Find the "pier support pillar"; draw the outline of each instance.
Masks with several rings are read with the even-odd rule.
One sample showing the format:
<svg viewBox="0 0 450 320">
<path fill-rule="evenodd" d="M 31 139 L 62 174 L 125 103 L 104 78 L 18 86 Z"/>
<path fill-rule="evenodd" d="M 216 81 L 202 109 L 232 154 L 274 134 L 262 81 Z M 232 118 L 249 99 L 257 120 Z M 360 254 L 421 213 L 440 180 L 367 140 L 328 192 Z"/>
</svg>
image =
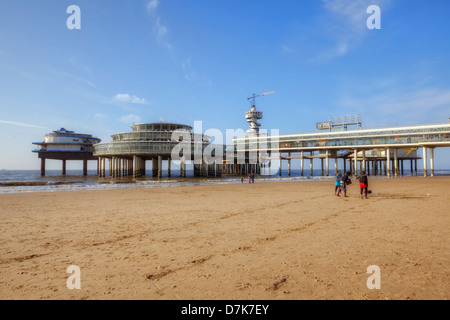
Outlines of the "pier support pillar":
<svg viewBox="0 0 450 320">
<path fill-rule="evenodd" d="M 338 169 L 338 159 L 336 156 L 335 160 L 335 164 L 334 162 L 335 168 L 335 175 L 337 175 Z"/>
<path fill-rule="evenodd" d="M 310 175 L 312 178 L 313 174 L 313 158 L 310 158 Z"/>
<path fill-rule="evenodd" d="M 304 154 L 305 153 L 301 152 L 301 175 L 303 178 L 304 174 Z"/>
<path fill-rule="evenodd" d="M 45 176 L 46 172 L 45 174 L 45 160 L 46 162 L 45 158 L 41 158 L 41 168 L 40 170 L 41 176 Z"/>
<path fill-rule="evenodd" d="M 427 148 L 425 147 L 423 147 L 423 159 L 424 177 L 427 177 Z"/>
<path fill-rule="evenodd" d="M 152 161 L 152 177 L 157 177 L 158 175 L 158 158 L 153 158 Z"/>
<path fill-rule="evenodd" d="M 344 164 L 343 163 L 344 167 L 344 173 L 348 172 L 347 171 L 346 166 L 347 161 L 346 163 L 347 159 L 345 158 L 343 158 Z"/>
<path fill-rule="evenodd" d="M 324 174 L 324 159 L 323 158 L 319 159 L 321 160 L 321 175 L 323 178 Z"/>
<path fill-rule="evenodd" d="M 397 177 L 398 177 L 399 172 L 398 163 L 398 149 L 396 148 L 394 148 L 394 176 Z"/>
<path fill-rule="evenodd" d="M 417 166 L 417 159 L 415 159 L 415 160 L 414 163 L 415 161 L 414 167 L 415 175 L 416 177 L 418 173 Z"/>
<path fill-rule="evenodd" d="M 329 176 L 329 152 L 327 149 L 326 154 L 326 176 Z"/>
<path fill-rule="evenodd" d="M 411 176 L 415 175 L 414 174 L 413 169 L 413 161 L 411 158 L 410 162 L 410 166 Z"/>
<path fill-rule="evenodd" d="M 171 177 L 171 158 L 168 158 L 168 177 Z"/>
<path fill-rule="evenodd" d="M 386 161 L 385 172 L 387 172 L 387 176 L 390 177 L 391 177 L 391 170 L 390 163 L 391 165 L 390 154 L 390 150 L 388 147 L 386 150 Z M 387 165 L 387 169 L 386 167 Z"/>
<path fill-rule="evenodd" d="M 357 158 L 358 151 L 356 148 L 354 151 L 354 174 L 356 177 L 357 173 L 357 163 L 358 165 Z"/>
<path fill-rule="evenodd" d="M 279 156 L 279 175 L 281 178 L 282 174 L 282 156 L 280 151 Z"/>
<path fill-rule="evenodd" d="M 181 177 L 186 177 L 186 167 L 184 155 L 181 159 L 180 166 L 180 173 Z"/>
<path fill-rule="evenodd" d="M 158 178 L 162 178 L 162 156 L 158 156 L 158 166 L 157 171 L 158 169 L 157 175 L 158 173 Z"/>
<path fill-rule="evenodd" d="M 66 175 L 66 160 L 62 160 L 62 175 Z"/>
<path fill-rule="evenodd" d="M 434 177 L 434 148 L 430 148 L 430 171 L 431 177 Z"/>
<path fill-rule="evenodd" d="M 83 160 L 83 176 L 87 176 L 87 170 L 88 164 L 88 160 L 84 159 L 86 160 Z"/>
<path fill-rule="evenodd" d="M 366 157 L 365 150 L 362 150 L 362 171 L 368 172 L 366 171 L 368 171 L 366 165 Z"/>
<path fill-rule="evenodd" d="M 138 177 L 138 165 L 137 156 L 133 156 L 133 176 L 134 178 Z"/>
<path fill-rule="evenodd" d="M 288 153 L 288 158 L 289 156 L 288 163 L 288 175 L 290 178 L 291 174 L 291 153 Z"/>
</svg>

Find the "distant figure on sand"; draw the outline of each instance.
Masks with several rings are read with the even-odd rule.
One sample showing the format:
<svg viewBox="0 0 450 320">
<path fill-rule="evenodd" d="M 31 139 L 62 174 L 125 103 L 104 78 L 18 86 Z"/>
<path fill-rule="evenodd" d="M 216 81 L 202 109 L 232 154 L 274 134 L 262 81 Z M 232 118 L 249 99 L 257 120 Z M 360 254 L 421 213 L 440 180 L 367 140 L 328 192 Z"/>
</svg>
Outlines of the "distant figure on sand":
<svg viewBox="0 0 450 320">
<path fill-rule="evenodd" d="M 368 199 L 368 178 L 365 171 L 362 171 L 359 176 L 358 179 L 360 183 L 360 198 L 363 199 L 363 191 L 365 194 L 365 199 Z"/>
<path fill-rule="evenodd" d="M 253 172 L 251 175 L 251 183 L 254 183 L 255 176 Z"/>
<path fill-rule="evenodd" d="M 342 180 L 342 174 L 340 170 L 337 173 L 337 174 L 335 178 L 335 196 L 336 196 L 338 191 L 340 187 L 340 183 Z"/>
<path fill-rule="evenodd" d="M 350 172 L 346 172 L 343 177 L 341 181 L 340 180 L 340 185 L 339 190 L 337 194 L 337 196 L 341 197 L 340 196 L 341 191 L 344 191 L 344 197 L 348 197 L 347 194 L 347 185 L 351 183 L 351 181 L 349 177 L 350 176 Z"/>
<path fill-rule="evenodd" d="M 248 178 L 248 183 L 251 183 L 251 175 L 249 175 Z"/>
</svg>

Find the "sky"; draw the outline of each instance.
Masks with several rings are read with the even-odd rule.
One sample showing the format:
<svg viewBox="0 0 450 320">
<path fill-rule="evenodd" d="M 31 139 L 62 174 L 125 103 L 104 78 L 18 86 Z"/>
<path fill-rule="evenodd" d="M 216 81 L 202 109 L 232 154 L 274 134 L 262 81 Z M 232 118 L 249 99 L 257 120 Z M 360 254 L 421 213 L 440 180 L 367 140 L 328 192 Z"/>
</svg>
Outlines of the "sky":
<svg viewBox="0 0 450 320">
<path fill-rule="evenodd" d="M 39 169 L 40 164 L 31 142 L 43 141 L 44 134 L 63 127 L 77 132 L 92 134 L 108 143 L 111 134 L 129 131 L 133 123 L 165 121 L 193 125 L 195 121 L 202 121 L 204 130 L 216 128 L 225 133 L 226 129 L 247 129 L 244 112 L 251 107 L 247 99 L 254 93 L 277 92 L 257 99 L 257 107 L 264 112 L 262 129 L 279 129 L 281 134 L 314 132 L 316 122 L 328 121 L 329 117 L 361 114 L 364 128 L 444 122 L 450 117 L 450 18 L 450 2 L 446 0 L 277 0 L 131 0 L 127 1 L 89 0 L 70 0 L 22 1 L 0 0 L 0 169 Z M 367 7 L 377 4 L 381 11 L 381 29 L 369 29 Z M 450 169 L 450 147 L 435 150 L 437 169 Z M 73 13 L 66 10 L 73 4 L 80 8 L 80 29 L 69 29 L 67 25 Z M 59 168 L 61 164 L 51 163 L 47 169 Z"/>
</svg>

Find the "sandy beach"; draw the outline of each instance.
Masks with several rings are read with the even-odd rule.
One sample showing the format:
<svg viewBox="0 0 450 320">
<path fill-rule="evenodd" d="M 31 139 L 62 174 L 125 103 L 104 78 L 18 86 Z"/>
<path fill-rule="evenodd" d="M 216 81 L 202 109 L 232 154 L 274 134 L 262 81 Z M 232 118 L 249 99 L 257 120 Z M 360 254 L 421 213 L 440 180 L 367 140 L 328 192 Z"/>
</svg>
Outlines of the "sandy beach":
<svg viewBox="0 0 450 320">
<path fill-rule="evenodd" d="M 359 187 L 355 184 L 349 187 L 349 198 L 335 198 L 333 182 L 293 182 L 242 184 L 150 189 L 9 194 L 0 194 L 0 299 L 289 299 L 450 299 L 450 177 L 410 178 L 369 180 L 369 189 L 374 191 L 368 200 L 359 200 Z M 79 266 L 81 271 L 81 290 L 69 290 L 65 284 L 69 275 L 66 271 L 69 265 Z M 366 283 L 368 278 L 367 267 L 377 264 L 381 271 L 381 290 L 368 290 Z"/>
</svg>

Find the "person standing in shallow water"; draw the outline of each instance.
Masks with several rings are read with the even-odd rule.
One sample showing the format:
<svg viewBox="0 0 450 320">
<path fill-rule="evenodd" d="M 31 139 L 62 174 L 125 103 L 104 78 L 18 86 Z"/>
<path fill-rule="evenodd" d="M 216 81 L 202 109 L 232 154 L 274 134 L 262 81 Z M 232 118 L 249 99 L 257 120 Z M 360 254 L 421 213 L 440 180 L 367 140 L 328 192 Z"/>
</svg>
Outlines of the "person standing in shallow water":
<svg viewBox="0 0 450 320">
<path fill-rule="evenodd" d="M 340 187 L 340 183 L 342 179 L 342 174 L 340 170 L 337 173 L 336 177 L 335 178 L 335 196 L 336 196 L 338 191 Z"/>
<path fill-rule="evenodd" d="M 368 199 L 368 178 L 365 172 L 366 171 L 362 171 L 359 176 L 358 179 L 360 182 L 360 198 L 363 199 L 363 192 L 365 195 L 365 199 Z"/>
</svg>

